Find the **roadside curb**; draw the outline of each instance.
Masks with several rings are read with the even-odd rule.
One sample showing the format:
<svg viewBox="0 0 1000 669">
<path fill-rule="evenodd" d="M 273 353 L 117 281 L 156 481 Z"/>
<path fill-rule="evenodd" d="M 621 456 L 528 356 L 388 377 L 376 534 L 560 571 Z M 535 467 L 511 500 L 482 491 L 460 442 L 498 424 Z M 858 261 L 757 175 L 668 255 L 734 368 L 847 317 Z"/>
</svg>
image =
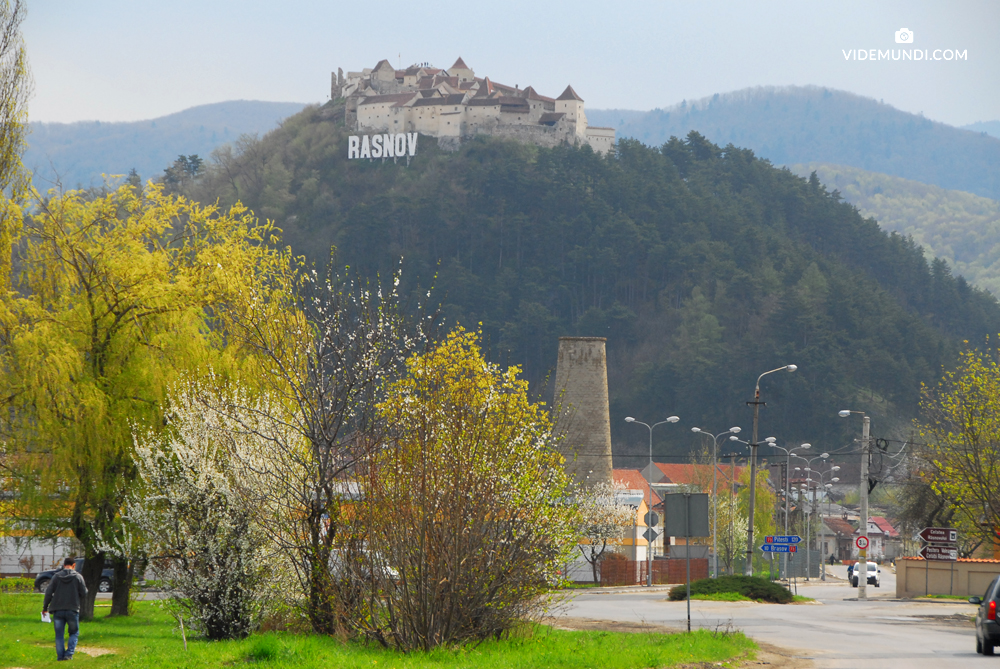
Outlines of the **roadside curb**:
<svg viewBox="0 0 1000 669">
<path fill-rule="evenodd" d="M 558 591 L 564 593 L 587 594 L 618 594 L 667 592 L 677 585 L 684 585 L 682 584 L 668 584 L 670 585 L 639 586 L 608 588 L 567 589 Z"/>
</svg>

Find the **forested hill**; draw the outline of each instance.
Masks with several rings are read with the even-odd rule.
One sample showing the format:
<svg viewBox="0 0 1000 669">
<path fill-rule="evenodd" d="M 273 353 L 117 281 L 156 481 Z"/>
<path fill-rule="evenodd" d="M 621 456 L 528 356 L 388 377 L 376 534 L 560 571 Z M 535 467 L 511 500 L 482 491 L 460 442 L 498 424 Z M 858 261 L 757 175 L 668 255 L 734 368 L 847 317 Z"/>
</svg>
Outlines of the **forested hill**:
<svg viewBox="0 0 1000 669">
<path fill-rule="evenodd" d="M 618 155 L 605 158 L 588 150 L 565 147 L 548 150 L 507 141 L 476 140 L 451 155 L 438 151 L 432 139 L 423 136 L 413 162 L 346 161 L 346 135 L 329 109 L 309 108 L 241 154 L 228 154 L 186 190 L 201 201 L 241 199 L 260 215 L 276 219 L 294 249 L 321 263 L 335 243 L 341 261 L 369 275 L 389 276 L 403 256 L 407 283 L 427 287 L 437 273 L 435 297 L 452 323 L 483 324 L 493 358 L 522 365 L 537 389 L 554 367 L 559 335 L 607 336 L 613 433 L 616 448 L 643 451 L 646 437 L 622 422 L 627 414 L 648 421 L 679 414 L 683 423 L 720 431 L 737 424 L 749 428 L 748 401 L 759 373 L 792 362 L 800 371 L 767 377 L 761 435 L 840 446 L 854 427 L 835 415 L 843 407 L 872 411 L 878 436 L 886 436 L 890 425 L 905 426 L 915 410 L 921 381 L 934 381 L 965 339 L 975 343 L 1000 330 L 1000 308 L 993 297 L 952 276 L 944 263 L 929 264 L 910 240 L 886 233 L 819 185 L 755 158 L 749 150 L 713 145 L 697 134 L 652 149 L 636 141 L 620 141 Z M 657 451 L 687 452 L 693 441 L 687 427 L 674 427 L 659 434 Z"/>
<path fill-rule="evenodd" d="M 587 111 L 593 123 L 615 125 L 620 136 L 634 137 L 650 145 L 659 145 L 672 136 L 683 137 L 693 129 L 720 145 L 731 143 L 751 149 L 776 164 L 820 162 L 851 166 L 1000 200 L 1000 139 L 988 135 L 984 126 L 974 133 L 898 110 L 876 100 L 825 87 L 757 87 L 682 103 L 666 109 L 657 109 L 637 117 L 617 111 Z"/>
<path fill-rule="evenodd" d="M 837 190 L 865 216 L 874 217 L 883 229 L 911 236 L 931 254 L 947 260 L 953 271 L 978 286 L 1000 297 L 1000 249 L 996 243 L 1000 238 L 1000 202 L 961 191 L 948 190 L 914 181 L 840 165 L 812 163 L 801 165 L 789 165 L 790 170 L 805 177 L 815 171 L 821 182 L 831 190 Z"/>
</svg>

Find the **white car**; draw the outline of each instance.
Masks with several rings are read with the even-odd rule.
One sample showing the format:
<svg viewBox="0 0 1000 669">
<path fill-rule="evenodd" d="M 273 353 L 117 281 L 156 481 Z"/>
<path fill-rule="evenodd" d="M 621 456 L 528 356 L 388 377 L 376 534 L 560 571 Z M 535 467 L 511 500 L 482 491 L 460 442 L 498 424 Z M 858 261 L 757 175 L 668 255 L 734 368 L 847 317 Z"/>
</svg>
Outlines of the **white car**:
<svg viewBox="0 0 1000 669">
<path fill-rule="evenodd" d="M 872 585 L 876 587 L 880 587 L 880 568 L 875 562 L 867 562 L 867 584 Z M 856 564 L 852 577 L 852 587 L 858 587 L 859 583 L 859 570 Z"/>
</svg>

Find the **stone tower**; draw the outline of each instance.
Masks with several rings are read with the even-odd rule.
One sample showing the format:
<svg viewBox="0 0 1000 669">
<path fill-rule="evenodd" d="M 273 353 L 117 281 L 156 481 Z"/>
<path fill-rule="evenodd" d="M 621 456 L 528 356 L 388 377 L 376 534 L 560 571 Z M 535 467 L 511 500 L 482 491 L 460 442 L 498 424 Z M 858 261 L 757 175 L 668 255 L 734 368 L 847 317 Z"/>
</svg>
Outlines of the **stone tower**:
<svg viewBox="0 0 1000 669">
<path fill-rule="evenodd" d="M 565 469 L 577 482 L 590 485 L 600 482 L 610 482 L 612 478 L 612 459 L 606 357 L 606 339 L 601 337 L 561 337 L 559 343 L 554 402 L 557 434 L 561 436 L 560 451 L 566 459 Z"/>
</svg>

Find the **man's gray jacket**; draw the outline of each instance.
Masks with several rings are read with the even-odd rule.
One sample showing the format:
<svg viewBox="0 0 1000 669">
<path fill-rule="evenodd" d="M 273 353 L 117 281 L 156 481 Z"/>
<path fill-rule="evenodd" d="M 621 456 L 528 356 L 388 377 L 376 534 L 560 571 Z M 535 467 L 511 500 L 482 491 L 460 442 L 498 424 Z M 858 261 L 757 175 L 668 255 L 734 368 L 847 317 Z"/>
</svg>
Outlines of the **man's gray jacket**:
<svg viewBox="0 0 1000 669">
<path fill-rule="evenodd" d="M 63 568 L 54 574 L 45 592 L 43 604 L 43 611 L 54 611 L 71 610 L 79 613 L 81 602 L 87 595 L 87 589 L 82 575 L 72 569 Z"/>
</svg>

